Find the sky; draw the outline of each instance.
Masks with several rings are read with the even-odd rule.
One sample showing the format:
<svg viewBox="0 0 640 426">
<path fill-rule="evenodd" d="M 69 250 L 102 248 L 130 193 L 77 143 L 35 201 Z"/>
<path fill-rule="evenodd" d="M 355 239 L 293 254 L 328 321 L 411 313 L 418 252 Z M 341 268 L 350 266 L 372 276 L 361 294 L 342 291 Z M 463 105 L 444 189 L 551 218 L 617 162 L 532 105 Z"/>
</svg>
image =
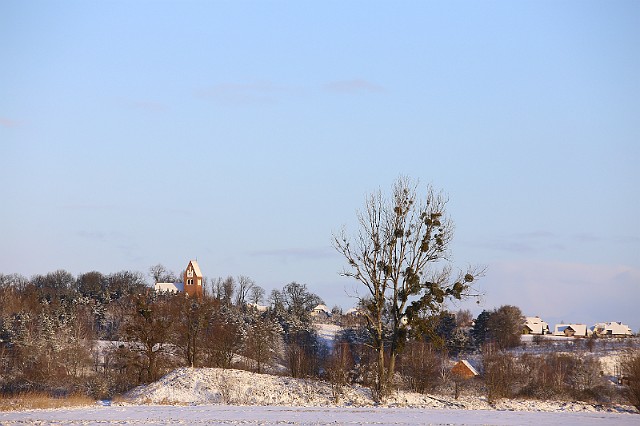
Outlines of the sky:
<svg viewBox="0 0 640 426">
<path fill-rule="evenodd" d="M 0 3 L 0 273 L 28 276 L 64 269 L 75 275 L 96 270 L 106 274 L 126 270 L 145 272 L 158 263 L 178 273 L 194 258 L 207 278 L 246 275 L 269 292 L 293 281 L 305 284 L 330 306 L 353 307 L 364 288 L 340 274 L 346 265 L 331 243 L 333 233 L 357 231 L 356 212 L 362 209 L 367 195 L 380 189 L 386 193 L 401 174 L 443 191 L 449 196 L 448 213 L 457 227 L 450 254 L 454 270 L 477 264 L 487 269 L 477 286 L 482 298 L 449 307 L 478 312 L 509 304 L 552 324 L 621 321 L 640 332 L 640 171 L 640 1 L 413 1 L 399 2 L 353 1 L 4 1 Z"/>
</svg>

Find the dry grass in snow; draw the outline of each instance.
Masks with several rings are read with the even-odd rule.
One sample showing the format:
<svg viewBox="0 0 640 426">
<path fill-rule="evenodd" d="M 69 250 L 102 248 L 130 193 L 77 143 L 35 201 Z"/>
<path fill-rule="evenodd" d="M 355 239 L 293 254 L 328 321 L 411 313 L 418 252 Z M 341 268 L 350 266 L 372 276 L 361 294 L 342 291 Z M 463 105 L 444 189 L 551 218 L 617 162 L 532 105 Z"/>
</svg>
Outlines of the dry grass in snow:
<svg viewBox="0 0 640 426">
<path fill-rule="evenodd" d="M 31 393 L 22 393 L 17 395 L 7 396 L 0 395 L 0 411 L 12 411 L 36 409 L 62 408 L 67 407 L 76 407 L 94 405 L 96 400 L 83 395 L 72 395 L 64 397 L 55 398 L 45 393 L 29 392 Z"/>
</svg>

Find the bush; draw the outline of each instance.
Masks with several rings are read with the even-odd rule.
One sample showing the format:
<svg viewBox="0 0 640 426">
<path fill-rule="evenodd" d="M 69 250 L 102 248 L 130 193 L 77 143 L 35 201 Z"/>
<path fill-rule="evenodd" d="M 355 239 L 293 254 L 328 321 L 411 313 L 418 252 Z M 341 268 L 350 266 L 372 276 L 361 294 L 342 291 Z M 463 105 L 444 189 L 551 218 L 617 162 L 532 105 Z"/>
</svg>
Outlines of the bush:
<svg viewBox="0 0 640 426">
<path fill-rule="evenodd" d="M 629 402 L 639 410 L 640 410 L 640 350 L 636 349 L 629 349 L 626 354 L 621 357 L 620 368 L 621 366 L 621 381 L 625 389 L 625 395 Z"/>
<path fill-rule="evenodd" d="M 516 386 L 519 380 L 519 372 L 516 358 L 511 354 L 507 352 L 496 351 L 492 348 L 485 348 L 483 352 L 484 381 L 488 400 L 491 404 L 502 398 L 512 398 L 516 393 Z"/>
<path fill-rule="evenodd" d="M 332 395 L 334 399 L 335 403 L 339 403 L 346 386 L 351 383 L 351 372 L 354 365 L 352 355 L 348 343 L 342 342 L 335 345 L 331 354 L 326 361 L 324 370 L 325 376 L 331 387 Z"/>
<path fill-rule="evenodd" d="M 435 389 L 440 381 L 443 361 L 442 357 L 430 344 L 420 341 L 407 342 L 402 356 L 399 371 L 402 375 L 409 389 L 412 391 L 420 393 L 426 393 Z"/>
</svg>

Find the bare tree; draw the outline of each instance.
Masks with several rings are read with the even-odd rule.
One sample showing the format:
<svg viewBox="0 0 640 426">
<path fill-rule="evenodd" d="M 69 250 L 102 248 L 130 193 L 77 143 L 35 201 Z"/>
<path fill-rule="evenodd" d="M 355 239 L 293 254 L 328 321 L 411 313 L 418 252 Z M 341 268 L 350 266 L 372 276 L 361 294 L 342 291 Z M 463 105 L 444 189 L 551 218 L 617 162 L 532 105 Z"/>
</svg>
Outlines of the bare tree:
<svg viewBox="0 0 640 426">
<path fill-rule="evenodd" d="M 295 282 L 291 282 L 284 287 L 282 291 L 282 300 L 286 309 L 292 317 L 303 322 L 309 322 L 311 310 L 319 304 L 325 303 L 318 295 L 307 290 L 306 284 L 300 284 Z"/>
<path fill-rule="evenodd" d="M 187 297 L 183 294 L 172 299 L 172 314 L 174 318 L 174 329 L 173 340 L 183 355 L 187 365 L 193 367 L 199 364 L 202 350 L 201 346 L 207 323 L 207 318 L 213 308 L 211 300 L 206 298 L 200 299 Z"/>
<path fill-rule="evenodd" d="M 330 355 L 326 361 L 324 371 L 325 371 L 325 375 L 331 387 L 332 395 L 334 399 L 335 403 L 339 403 L 342 396 L 343 396 L 345 388 L 350 382 L 350 372 L 354 366 L 354 361 L 348 342 L 338 342 L 333 348 Z"/>
<path fill-rule="evenodd" d="M 232 305 L 233 299 L 236 289 L 236 283 L 233 277 L 229 276 L 222 281 L 222 301 L 225 306 L 229 307 Z"/>
<path fill-rule="evenodd" d="M 265 290 L 261 287 L 257 285 L 254 285 L 251 289 L 249 293 L 249 301 L 254 304 L 258 304 L 263 301 L 265 294 Z"/>
<path fill-rule="evenodd" d="M 450 266 L 440 266 L 442 261 L 447 261 L 449 245 L 453 236 L 453 222 L 447 218 L 445 208 L 448 200 L 429 186 L 424 200 L 420 201 L 416 193 L 417 184 L 406 178 L 400 178 L 395 182 L 391 199 L 386 199 L 380 191 L 371 195 L 366 202 L 364 211 L 357 214 L 360 225 L 358 234 L 353 238 L 348 237 L 344 231 L 333 239 L 336 250 L 344 256 L 350 267 L 342 273 L 361 282 L 366 287 L 366 294 L 360 300 L 378 358 L 378 377 L 376 385 L 381 396 L 394 376 L 396 359 L 405 341 L 408 328 L 421 312 L 435 313 L 441 311 L 446 300 L 459 299 L 470 296 L 470 285 L 482 271 L 470 269 L 453 279 Z"/>
<path fill-rule="evenodd" d="M 166 352 L 172 331 L 172 325 L 169 304 L 163 300 L 151 301 L 140 295 L 136 300 L 136 310 L 130 314 L 124 332 L 127 339 L 132 343 L 129 349 L 138 354 L 139 377 L 141 382 L 150 382 L 155 380 L 159 377 L 162 358 Z"/>
<path fill-rule="evenodd" d="M 636 349 L 637 350 L 630 350 L 621 358 L 621 370 L 623 378 L 623 383 L 626 388 L 626 395 L 630 403 L 640 410 L 640 350 Z"/>
<path fill-rule="evenodd" d="M 494 403 L 501 398 L 512 398 L 515 394 L 515 386 L 519 379 L 515 357 L 511 353 L 498 351 L 493 345 L 489 344 L 484 346 L 482 351 L 484 375 L 484 381 L 487 394 L 487 398 L 490 403 Z"/>
<path fill-rule="evenodd" d="M 468 327 L 472 326 L 473 322 L 473 316 L 470 310 L 464 310 L 460 309 L 455 313 L 456 323 L 457 327 Z"/>
<path fill-rule="evenodd" d="M 154 283 L 163 282 L 176 282 L 176 277 L 174 273 L 168 270 L 161 264 L 150 266 L 149 271 L 149 275 L 154 279 Z"/>
<path fill-rule="evenodd" d="M 223 284 L 224 281 L 222 277 L 218 277 L 210 280 L 211 286 L 211 296 L 218 301 L 221 301 L 224 293 Z"/>
<path fill-rule="evenodd" d="M 422 393 L 426 393 L 436 388 L 441 378 L 442 367 L 444 363 L 444 358 L 441 353 L 437 352 L 432 345 L 423 341 L 410 341 L 406 349 L 403 354 L 400 364 L 400 370 L 411 391 Z"/>
<path fill-rule="evenodd" d="M 235 301 L 236 306 L 242 306 L 246 304 L 251 291 L 255 286 L 255 282 L 250 278 L 246 276 L 238 276 L 238 284 L 236 294 L 236 303 Z"/>
</svg>

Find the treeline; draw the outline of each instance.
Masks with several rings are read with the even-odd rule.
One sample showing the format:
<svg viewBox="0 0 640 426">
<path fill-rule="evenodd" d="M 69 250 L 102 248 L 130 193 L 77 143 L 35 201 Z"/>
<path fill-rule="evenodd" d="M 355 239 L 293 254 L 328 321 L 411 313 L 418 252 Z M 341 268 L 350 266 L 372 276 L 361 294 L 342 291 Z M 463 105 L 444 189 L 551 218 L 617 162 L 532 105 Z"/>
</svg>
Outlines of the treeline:
<svg viewBox="0 0 640 426">
<path fill-rule="evenodd" d="M 209 290 L 202 299 L 190 298 L 182 294 L 157 293 L 145 283 L 144 274 L 126 271 L 106 275 L 91 272 L 74 277 L 64 270 L 27 278 L 17 275 L 0 275 L 0 393 L 12 394 L 28 391 L 42 391 L 57 395 L 80 393 L 96 398 L 108 398 L 126 391 L 137 385 L 154 381 L 170 370 L 180 366 L 233 368 L 328 380 L 337 402 L 347 385 L 359 384 L 369 387 L 375 394 L 379 379 L 378 354 L 372 346 L 371 324 L 361 315 L 342 314 L 337 307 L 332 318 L 326 319 L 342 326 L 331 347 L 322 344 L 313 324 L 311 310 L 323 301 L 303 284 L 291 283 L 269 294 L 267 310 L 258 309 L 257 302 L 264 302 L 265 292 L 247 277 L 211 279 Z M 625 395 L 637 406 L 640 395 L 640 357 L 636 349 L 621 366 L 627 380 L 625 388 L 615 387 L 603 377 L 598 359 L 586 352 L 568 353 L 519 354 L 510 350 L 519 345 L 524 318 L 519 308 L 509 305 L 481 313 L 476 319 L 468 310 L 416 317 L 403 340 L 393 382 L 394 388 L 424 393 L 433 392 L 458 394 L 463 390 L 486 395 L 489 400 L 517 397 L 548 399 L 563 398 L 610 402 Z M 482 377 L 469 381 L 451 372 L 451 358 L 462 358 L 475 354 Z"/>
<path fill-rule="evenodd" d="M 304 284 L 291 283 L 271 293 L 269 310 L 261 312 L 247 302 L 250 296 L 259 301 L 265 292 L 246 277 L 213 280 L 213 293 L 199 299 L 189 298 L 182 294 L 158 294 L 147 285 L 142 274 L 127 271 L 106 275 L 93 271 L 74 277 L 66 271 L 57 271 L 27 279 L 19 275 L 0 275 L 0 391 L 7 394 L 29 391 L 42 391 L 60 394 L 82 393 L 98 398 L 106 398 L 125 391 L 134 386 L 156 380 L 169 370 L 179 366 L 238 368 L 261 372 L 279 363 L 294 377 L 317 375 L 323 353 L 311 321 L 311 309 L 323 300 L 309 292 Z"/>
</svg>

